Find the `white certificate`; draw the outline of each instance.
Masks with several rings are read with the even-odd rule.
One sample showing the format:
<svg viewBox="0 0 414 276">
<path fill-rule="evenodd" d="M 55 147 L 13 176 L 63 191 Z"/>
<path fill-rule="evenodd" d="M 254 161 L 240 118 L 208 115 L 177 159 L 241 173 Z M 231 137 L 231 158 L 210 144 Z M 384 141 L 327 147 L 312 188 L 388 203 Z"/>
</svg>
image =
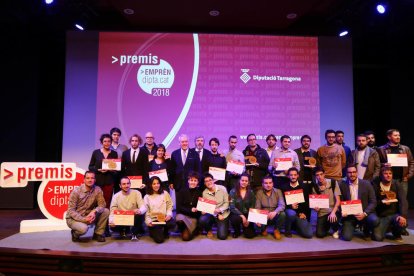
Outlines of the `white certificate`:
<svg viewBox="0 0 414 276">
<path fill-rule="evenodd" d="M 246 165 L 242 162 L 235 161 L 231 160 L 229 160 L 227 164 L 226 170 L 230 172 L 234 172 L 238 174 L 242 174 L 244 170 L 244 165 Z"/>
<path fill-rule="evenodd" d="M 313 194 L 309 196 L 309 207 L 312 208 L 329 208 L 329 195 L 325 194 L 319 194 L 321 195 L 315 194 Z"/>
<path fill-rule="evenodd" d="M 248 221 L 251 222 L 255 223 L 259 223 L 263 225 L 267 225 L 269 211 L 265 210 L 256 209 L 250 208 L 249 210 L 248 217 Z"/>
<path fill-rule="evenodd" d="M 387 159 L 389 164 L 390 163 L 392 167 L 408 167 L 407 154 L 387 154 Z"/>
<path fill-rule="evenodd" d="M 150 177 L 156 176 L 160 178 L 162 182 L 164 182 L 168 181 L 168 178 L 166 169 L 163 169 L 161 170 L 149 172 L 149 178 L 152 178 Z"/>
<path fill-rule="evenodd" d="M 341 210 L 342 214 L 353 215 L 359 214 L 363 213 L 361 200 L 352 200 L 348 201 L 341 201 Z"/>
<path fill-rule="evenodd" d="M 208 213 L 214 215 L 214 212 L 216 208 L 217 202 L 213 200 L 206 199 L 201 197 L 199 197 L 198 200 L 197 207 L 196 207 L 198 211 Z"/>
<path fill-rule="evenodd" d="M 113 221 L 116 226 L 133 226 L 134 224 L 134 211 L 130 210 L 115 210 L 114 212 Z"/>
<path fill-rule="evenodd" d="M 224 181 L 225 179 L 226 169 L 214 167 L 209 167 L 209 172 L 213 177 L 216 180 L 220 180 Z"/>
<path fill-rule="evenodd" d="M 137 189 L 141 189 L 145 187 L 145 183 L 144 185 L 142 181 L 142 176 L 128 176 L 128 177 L 130 180 L 131 184 L 131 188 Z"/>
<path fill-rule="evenodd" d="M 288 191 L 284 192 L 285 196 L 286 204 L 289 205 L 296 203 L 301 203 L 305 202 L 303 191 L 302 189 L 300 189 L 296 190 Z"/>
<path fill-rule="evenodd" d="M 292 159 L 293 158 L 275 158 L 274 161 L 277 166 L 275 170 L 278 171 L 283 171 L 287 170 L 293 166 Z"/>
<path fill-rule="evenodd" d="M 110 170 L 121 171 L 121 159 L 103 159 L 102 162 L 102 169 L 105 170 Z"/>
</svg>

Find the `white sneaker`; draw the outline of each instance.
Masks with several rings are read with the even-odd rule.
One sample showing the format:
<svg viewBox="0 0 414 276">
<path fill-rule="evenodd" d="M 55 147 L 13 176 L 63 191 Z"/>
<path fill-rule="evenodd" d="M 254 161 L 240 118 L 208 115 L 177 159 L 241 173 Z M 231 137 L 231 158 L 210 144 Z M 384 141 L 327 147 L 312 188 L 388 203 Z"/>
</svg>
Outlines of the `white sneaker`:
<svg viewBox="0 0 414 276">
<path fill-rule="evenodd" d="M 332 235 L 334 239 L 339 239 L 339 231 L 335 231 Z"/>
<path fill-rule="evenodd" d="M 138 241 L 139 240 L 136 235 L 133 234 L 131 238 L 131 241 Z"/>
</svg>

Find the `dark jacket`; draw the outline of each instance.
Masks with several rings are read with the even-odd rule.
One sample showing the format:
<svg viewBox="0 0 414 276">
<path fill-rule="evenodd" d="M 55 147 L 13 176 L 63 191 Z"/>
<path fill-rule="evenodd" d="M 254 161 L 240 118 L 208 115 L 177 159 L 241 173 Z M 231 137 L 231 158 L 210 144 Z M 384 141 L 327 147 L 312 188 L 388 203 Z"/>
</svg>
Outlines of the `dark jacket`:
<svg viewBox="0 0 414 276">
<path fill-rule="evenodd" d="M 373 188 L 370 182 L 366 181 L 367 180 L 358 179 L 358 199 L 360 199 L 361 200 L 363 212 L 364 212 L 369 215 L 370 214 L 375 212 L 375 210 L 377 203 L 375 193 Z M 346 201 L 352 200 L 351 199 L 351 195 L 349 185 L 347 179 L 346 181 L 342 181 L 339 185 L 341 192 L 341 200 Z"/>
<path fill-rule="evenodd" d="M 372 181 L 374 178 L 379 176 L 380 170 L 380 163 L 379 156 L 376 150 L 368 147 L 367 146 L 365 155 L 366 154 L 368 158 L 365 157 L 363 163 L 362 161 L 362 166 L 366 167 L 366 170 L 363 179 L 366 180 Z M 348 163 L 348 164 L 352 164 L 357 163 L 357 160 L 358 150 L 356 149 L 351 152 L 351 157 Z M 367 163 L 364 162 L 367 159 Z"/>
</svg>

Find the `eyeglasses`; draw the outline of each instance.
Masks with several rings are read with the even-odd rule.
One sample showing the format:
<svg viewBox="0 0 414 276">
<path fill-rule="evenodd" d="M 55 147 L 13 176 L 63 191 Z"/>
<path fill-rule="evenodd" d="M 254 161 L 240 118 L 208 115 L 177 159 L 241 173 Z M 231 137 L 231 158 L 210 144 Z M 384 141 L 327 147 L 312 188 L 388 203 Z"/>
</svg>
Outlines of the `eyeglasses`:
<svg viewBox="0 0 414 276">
<path fill-rule="evenodd" d="M 154 139 L 154 137 L 144 137 L 147 139 Z"/>
<path fill-rule="evenodd" d="M 248 141 L 253 141 L 257 139 L 255 138 L 252 138 L 248 139 Z"/>
</svg>

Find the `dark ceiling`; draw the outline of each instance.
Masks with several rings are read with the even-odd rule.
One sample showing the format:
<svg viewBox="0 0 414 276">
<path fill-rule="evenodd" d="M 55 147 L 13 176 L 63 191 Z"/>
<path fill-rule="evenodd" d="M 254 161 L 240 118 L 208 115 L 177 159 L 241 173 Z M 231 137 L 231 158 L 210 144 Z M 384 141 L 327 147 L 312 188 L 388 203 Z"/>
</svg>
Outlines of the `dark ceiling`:
<svg viewBox="0 0 414 276">
<path fill-rule="evenodd" d="M 390 1 L 388 14 L 380 15 L 375 12 L 375 7 L 379 0 L 252 0 L 212 0 L 208 1 L 188 0 L 152 0 L 148 1 L 140 0 L 56 0 L 50 5 L 45 5 L 44 0 L 10 1 L 3 3 L 2 26 L 41 28 L 57 32 L 74 29 L 74 22 L 82 22 L 87 30 L 118 31 L 146 31 L 191 32 L 237 33 L 259 33 L 301 35 L 336 35 L 341 28 L 349 27 L 353 36 L 394 34 L 398 35 L 413 34 L 414 16 L 414 0 L 396 0 Z"/>
</svg>

